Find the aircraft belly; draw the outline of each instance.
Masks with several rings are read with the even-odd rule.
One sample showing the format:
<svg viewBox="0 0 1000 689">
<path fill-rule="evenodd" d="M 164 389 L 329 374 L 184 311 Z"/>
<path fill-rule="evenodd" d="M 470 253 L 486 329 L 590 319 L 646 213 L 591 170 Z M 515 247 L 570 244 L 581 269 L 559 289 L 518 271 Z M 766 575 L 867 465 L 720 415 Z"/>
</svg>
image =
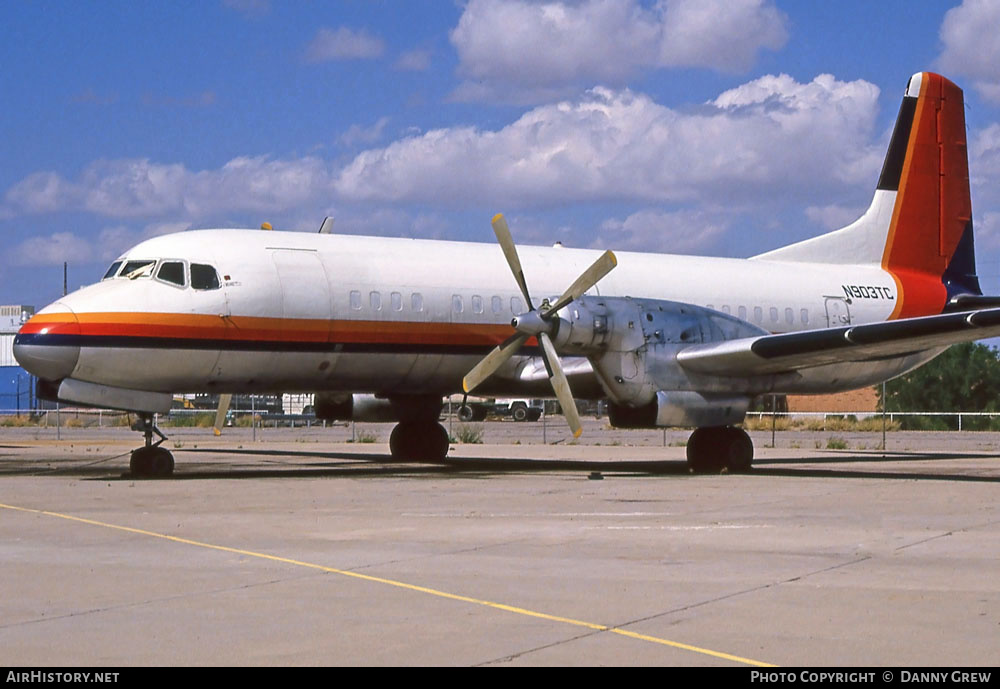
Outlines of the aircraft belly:
<svg viewBox="0 0 1000 689">
<path fill-rule="evenodd" d="M 219 350 L 99 347 L 81 347 L 79 361 L 73 375 L 78 380 L 125 388 L 170 392 L 186 391 L 204 387 L 219 358 Z"/>
</svg>

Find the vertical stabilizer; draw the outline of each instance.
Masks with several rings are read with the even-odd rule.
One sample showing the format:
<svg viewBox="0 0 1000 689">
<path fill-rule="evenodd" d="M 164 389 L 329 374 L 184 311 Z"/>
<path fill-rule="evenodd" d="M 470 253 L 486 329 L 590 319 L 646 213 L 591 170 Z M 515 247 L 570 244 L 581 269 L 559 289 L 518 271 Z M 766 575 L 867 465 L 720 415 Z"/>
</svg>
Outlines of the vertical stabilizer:
<svg viewBox="0 0 1000 689">
<path fill-rule="evenodd" d="M 871 206 L 860 219 L 840 230 L 755 257 L 767 260 L 828 263 L 877 263 L 893 276 L 899 296 L 893 318 L 940 313 L 949 299 L 959 294 L 980 294 L 975 264 L 963 94 L 961 89 L 940 75 L 924 72 L 910 77 Z"/>
</svg>

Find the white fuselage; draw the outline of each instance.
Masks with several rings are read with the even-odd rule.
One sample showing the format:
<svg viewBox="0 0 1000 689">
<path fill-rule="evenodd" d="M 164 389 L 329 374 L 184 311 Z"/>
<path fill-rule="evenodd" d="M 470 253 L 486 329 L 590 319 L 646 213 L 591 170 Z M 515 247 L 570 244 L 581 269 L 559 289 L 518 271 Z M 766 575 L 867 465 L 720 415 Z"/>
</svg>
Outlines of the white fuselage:
<svg viewBox="0 0 1000 689">
<path fill-rule="evenodd" d="M 71 378 L 110 386 L 173 393 L 208 391 L 309 391 L 332 390 L 394 394 L 446 394 L 460 390 L 462 377 L 495 345 L 511 335 L 510 319 L 526 309 L 500 248 L 494 244 L 246 230 L 202 230 L 158 237 L 139 244 L 122 257 L 127 260 L 153 259 L 214 266 L 220 276 L 218 289 L 192 289 L 189 271 L 183 286 L 156 278 L 154 269 L 134 278 L 117 276 L 78 290 L 40 312 L 41 323 L 73 314 L 80 328 L 80 353 Z M 617 266 L 589 294 L 687 302 L 729 313 L 774 333 L 883 321 L 892 315 L 898 290 L 892 276 L 876 265 L 824 264 L 620 252 Z M 542 299 L 556 297 L 601 253 L 596 250 L 525 246 L 518 249 L 529 289 L 536 307 Z M 526 383 L 517 376 L 532 354 L 517 357 L 484 386 L 483 394 L 544 394 L 548 383 Z M 867 366 L 860 385 L 880 371 L 896 372 L 920 363 L 911 358 Z M 799 389 L 810 392 L 844 388 L 844 381 L 832 386 L 803 376 Z M 581 397 L 600 395 L 600 388 L 592 381 L 574 382 L 574 392 Z"/>
</svg>

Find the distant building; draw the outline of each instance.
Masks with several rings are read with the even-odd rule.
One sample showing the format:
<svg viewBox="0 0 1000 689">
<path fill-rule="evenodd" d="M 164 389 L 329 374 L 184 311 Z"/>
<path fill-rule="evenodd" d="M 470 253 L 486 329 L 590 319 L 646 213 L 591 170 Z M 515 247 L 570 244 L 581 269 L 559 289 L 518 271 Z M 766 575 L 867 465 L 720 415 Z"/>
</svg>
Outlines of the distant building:
<svg viewBox="0 0 1000 689">
<path fill-rule="evenodd" d="M 34 407 L 34 378 L 18 365 L 13 355 L 13 340 L 21 325 L 34 315 L 34 307 L 23 305 L 0 305 L 0 413 L 6 413 L 10 411 L 27 410 Z"/>
<path fill-rule="evenodd" d="M 855 390 L 834 394 L 818 395 L 787 395 L 788 412 L 792 413 L 799 412 L 866 413 L 876 413 L 878 409 L 878 393 L 876 387 L 868 387 Z"/>
</svg>

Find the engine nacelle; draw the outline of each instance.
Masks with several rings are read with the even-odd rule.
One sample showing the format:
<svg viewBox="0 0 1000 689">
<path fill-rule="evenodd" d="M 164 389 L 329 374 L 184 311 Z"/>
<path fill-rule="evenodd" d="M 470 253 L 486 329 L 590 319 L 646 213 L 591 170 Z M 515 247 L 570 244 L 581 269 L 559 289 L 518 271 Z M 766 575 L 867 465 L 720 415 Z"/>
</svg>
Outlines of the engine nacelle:
<svg viewBox="0 0 1000 689">
<path fill-rule="evenodd" d="M 331 421 L 391 422 L 399 419 L 390 400 L 369 394 L 357 394 L 327 393 L 323 392 L 315 394 L 314 407 L 317 419 Z"/>
<path fill-rule="evenodd" d="M 766 330 L 728 314 L 689 304 L 659 300 L 584 296 L 562 310 L 555 340 L 562 353 L 586 353 L 612 405 L 612 424 L 625 427 L 688 426 L 712 426 L 736 423 L 742 420 L 752 397 L 773 382 L 769 380 L 734 381 L 731 377 L 720 378 L 689 371 L 678 365 L 677 352 L 690 345 L 766 335 Z"/>
<path fill-rule="evenodd" d="M 691 427 L 722 426 L 742 422 L 750 402 L 749 396 L 705 394 L 694 391 L 657 391 L 655 400 L 641 407 L 627 407 L 612 402 L 609 406 L 609 419 L 613 427 L 622 428 Z"/>
</svg>

